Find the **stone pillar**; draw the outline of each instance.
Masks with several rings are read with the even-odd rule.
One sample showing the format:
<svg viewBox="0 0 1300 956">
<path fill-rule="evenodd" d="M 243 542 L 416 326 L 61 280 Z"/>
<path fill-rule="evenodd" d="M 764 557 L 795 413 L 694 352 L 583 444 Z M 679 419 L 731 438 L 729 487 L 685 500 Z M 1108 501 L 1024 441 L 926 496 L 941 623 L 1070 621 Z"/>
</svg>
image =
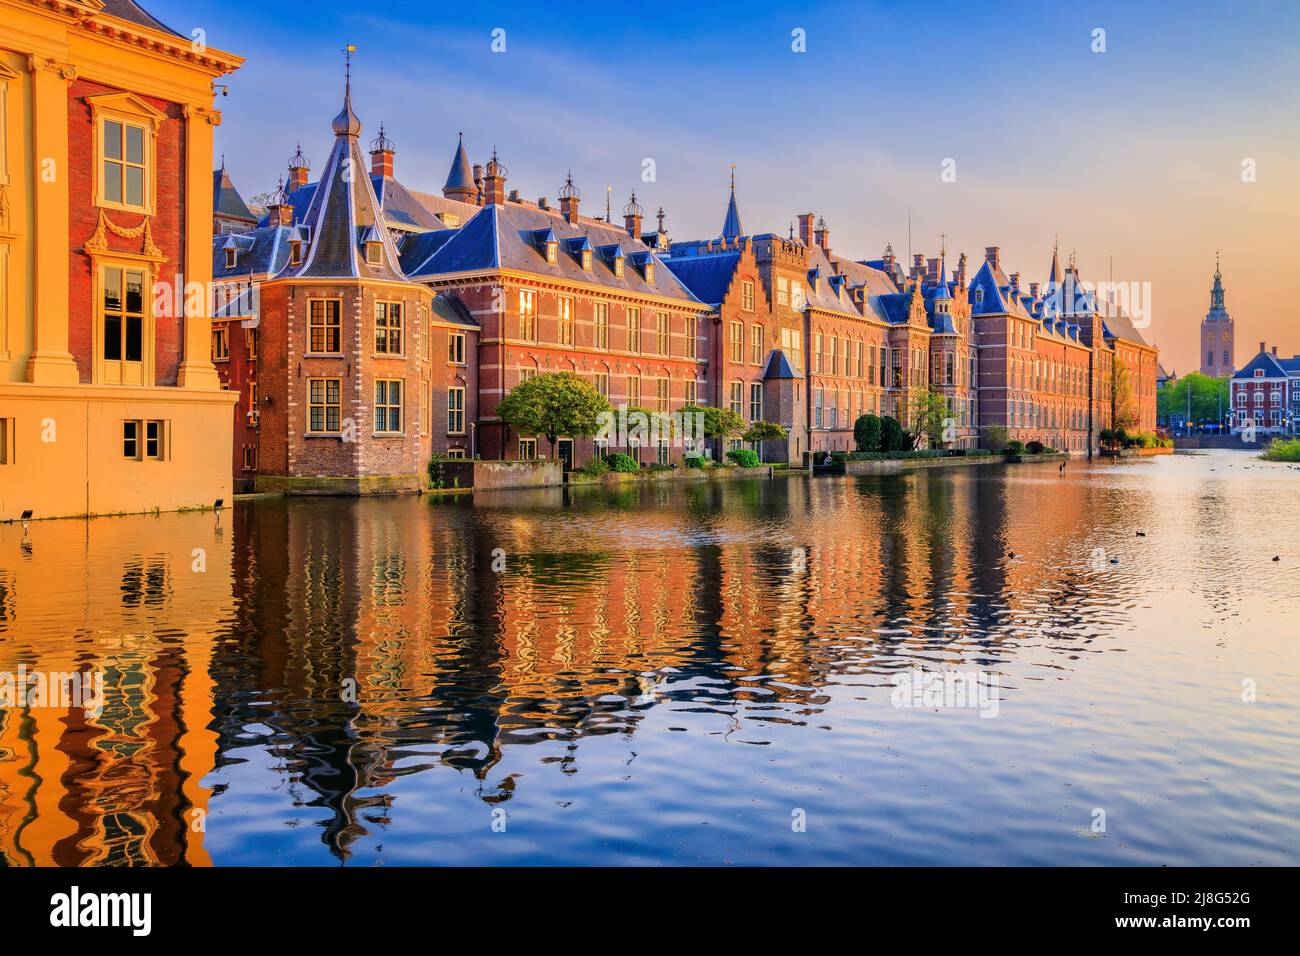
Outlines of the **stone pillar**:
<svg viewBox="0 0 1300 956">
<path fill-rule="evenodd" d="M 27 382 L 52 385 L 78 385 L 81 376 L 69 349 L 69 288 L 68 84 L 77 77 L 74 67 L 34 55 L 28 58 L 33 94 L 32 126 L 35 169 L 33 188 L 36 221 L 39 225 L 32 242 L 35 274 L 33 340 L 26 372 Z"/>
<path fill-rule="evenodd" d="M 211 213 L 213 201 L 211 167 L 212 163 L 213 127 L 221 123 L 221 113 L 203 106 L 186 105 L 184 112 L 186 127 L 185 154 L 186 179 L 183 278 L 186 285 L 197 281 L 203 290 L 197 314 L 190 314 L 189 295 L 181 295 L 187 306 L 183 321 L 184 354 L 178 373 L 178 387 L 220 391 L 222 386 L 217 372 L 211 361 L 211 336 L 210 305 L 212 228 Z"/>
</svg>

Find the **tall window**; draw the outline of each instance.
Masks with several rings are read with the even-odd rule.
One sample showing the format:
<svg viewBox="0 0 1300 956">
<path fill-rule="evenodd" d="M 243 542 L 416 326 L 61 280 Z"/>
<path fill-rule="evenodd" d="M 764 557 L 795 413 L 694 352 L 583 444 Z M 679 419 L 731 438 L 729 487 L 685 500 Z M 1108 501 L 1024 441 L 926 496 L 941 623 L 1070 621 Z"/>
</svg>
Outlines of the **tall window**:
<svg viewBox="0 0 1300 956">
<path fill-rule="evenodd" d="M 375 381 L 375 432 L 380 433 L 400 433 L 402 429 L 402 411 L 403 381 L 380 379 Z"/>
<path fill-rule="evenodd" d="M 729 387 L 729 409 L 737 414 L 743 415 L 743 382 L 736 381 L 731 383 Z"/>
<path fill-rule="evenodd" d="M 823 369 L 823 337 L 822 333 L 816 333 L 814 339 L 813 371 L 820 373 Z"/>
<path fill-rule="evenodd" d="M 574 301 L 571 297 L 563 296 L 559 298 L 559 344 L 571 347 L 574 343 Z"/>
<path fill-rule="evenodd" d="M 106 118 L 102 123 L 102 197 L 107 203 L 144 210 L 148 205 L 147 187 L 146 142 L 147 132 L 145 126 Z"/>
<path fill-rule="evenodd" d="M 819 428 L 823 427 L 824 417 L 824 390 L 820 387 L 814 389 L 814 427 Z"/>
<path fill-rule="evenodd" d="M 430 435 L 430 426 L 432 391 L 431 383 L 427 380 L 422 380 L 420 384 L 419 413 L 420 435 Z"/>
<path fill-rule="evenodd" d="M 448 360 L 451 364 L 462 365 L 466 363 L 465 352 L 465 334 L 460 332 L 453 332 L 449 334 L 448 343 Z"/>
<path fill-rule="evenodd" d="M 693 379 L 689 379 L 684 382 L 685 392 L 685 404 L 692 405 L 697 404 L 698 398 L 698 382 Z"/>
<path fill-rule="evenodd" d="M 662 311 L 658 311 L 656 317 L 657 349 L 657 354 L 664 356 L 670 355 L 670 313 Z"/>
<path fill-rule="evenodd" d="M 744 311 L 753 312 L 755 307 L 754 283 L 748 280 L 744 280 L 741 286 L 741 306 Z"/>
<path fill-rule="evenodd" d="M 609 346 L 609 304 L 602 302 L 597 302 L 594 306 L 593 322 L 594 326 L 594 347 L 605 351 Z"/>
<path fill-rule="evenodd" d="M 742 363 L 744 359 L 744 327 L 742 322 L 734 321 L 729 324 L 730 361 L 734 363 Z"/>
<path fill-rule="evenodd" d="M 781 329 L 781 339 L 782 347 L 796 372 L 802 369 L 802 340 L 801 331 L 794 329 Z"/>
<path fill-rule="evenodd" d="M 750 326 L 750 360 L 753 364 L 761 365 L 764 357 L 764 331 L 762 325 L 755 323 Z"/>
<path fill-rule="evenodd" d="M 669 412 L 670 408 L 670 380 L 666 378 L 660 378 L 656 382 L 657 411 L 663 413 Z"/>
<path fill-rule="evenodd" d="M 837 339 L 833 334 L 829 338 L 829 353 L 828 370 L 830 374 L 837 375 L 839 371 L 837 348 Z"/>
<path fill-rule="evenodd" d="M 341 299 L 314 299 L 309 301 L 309 351 L 313 353 L 339 353 L 341 349 Z"/>
<path fill-rule="evenodd" d="M 594 376 L 594 386 L 599 394 L 607 399 L 609 398 L 610 377 L 608 372 L 597 372 Z"/>
<path fill-rule="evenodd" d="M 211 357 L 214 362 L 221 362 L 228 361 L 230 356 L 229 345 L 229 330 L 223 326 L 214 326 L 212 330 L 212 342 Z"/>
<path fill-rule="evenodd" d="M 402 320 L 402 305 L 397 302 L 375 302 L 375 352 L 396 355 L 403 354 Z"/>
<path fill-rule="evenodd" d="M 309 420 L 308 431 L 316 433 L 334 433 L 340 431 L 341 421 L 341 379 L 309 379 Z"/>
<path fill-rule="evenodd" d="M 641 399 L 640 377 L 635 374 L 630 374 L 627 380 L 627 402 L 629 406 L 639 406 Z"/>
<path fill-rule="evenodd" d="M 902 354 L 902 350 L 898 348 L 890 349 L 890 353 L 893 375 L 892 376 L 891 387 L 898 388 L 903 387 Z"/>
<path fill-rule="evenodd" d="M 635 307 L 627 307 L 626 312 L 626 350 L 633 353 L 640 353 L 640 309 Z"/>
<path fill-rule="evenodd" d="M 524 341 L 535 342 L 537 338 L 537 311 L 536 292 L 532 290 L 520 290 L 519 299 L 520 323 L 520 336 Z"/>
<path fill-rule="evenodd" d="M 761 421 L 763 418 L 763 387 L 761 383 L 750 383 L 749 416 L 751 421 Z"/>
<path fill-rule="evenodd" d="M 868 384 L 875 385 L 876 347 L 873 345 L 868 347 L 868 361 L 867 372 Z"/>
<path fill-rule="evenodd" d="M 452 434 L 463 434 L 465 430 L 465 387 L 450 387 L 448 391 L 448 406 L 447 433 Z"/>
<path fill-rule="evenodd" d="M 108 266 L 103 271 L 103 298 L 101 319 L 102 339 L 102 378 L 111 384 L 143 384 L 143 370 L 145 358 L 145 273 L 138 270 Z"/>
<path fill-rule="evenodd" d="M 685 328 L 684 332 L 685 344 L 685 356 L 693 359 L 698 357 L 698 318 L 695 316 L 688 316 L 685 320 Z"/>
</svg>

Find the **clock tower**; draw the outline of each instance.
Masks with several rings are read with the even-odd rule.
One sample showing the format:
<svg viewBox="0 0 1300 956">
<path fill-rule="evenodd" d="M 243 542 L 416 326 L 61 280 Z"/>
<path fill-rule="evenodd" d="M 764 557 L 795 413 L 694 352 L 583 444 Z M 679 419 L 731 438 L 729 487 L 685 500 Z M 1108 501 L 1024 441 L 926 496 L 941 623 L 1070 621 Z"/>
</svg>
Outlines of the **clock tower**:
<svg viewBox="0 0 1300 956">
<path fill-rule="evenodd" d="M 1225 306 L 1225 293 L 1218 258 L 1216 253 L 1216 269 L 1211 290 L 1210 308 L 1201 324 L 1200 345 L 1201 357 L 1200 372 L 1205 375 L 1218 378 L 1232 376 L 1235 370 L 1235 332 L 1234 323 Z"/>
</svg>

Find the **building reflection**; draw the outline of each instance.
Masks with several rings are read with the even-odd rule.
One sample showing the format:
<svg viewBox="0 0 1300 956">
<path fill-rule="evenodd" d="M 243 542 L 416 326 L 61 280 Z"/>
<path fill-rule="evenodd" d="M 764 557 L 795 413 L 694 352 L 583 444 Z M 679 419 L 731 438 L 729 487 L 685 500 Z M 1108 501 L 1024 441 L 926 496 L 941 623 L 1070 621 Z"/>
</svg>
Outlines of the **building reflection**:
<svg viewBox="0 0 1300 956">
<path fill-rule="evenodd" d="M 1080 536 L 1103 506 L 1089 485 L 1025 481 L 1009 495 L 1006 480 L 972 471 L 831 481 L 719 482 L 564 491 L 498 500 L 260 500 L 239 506 L 218 524 L 211 513 L 34 526 L 29 554 L 19 549 L 17 528 L 0 526 L 0 669 L 104 670 L 108 704 L 97 718 L 75 709 L 19 708 L 0 711 L 0 850 L 9 864 L 210 864 L 202 825 L 231 771 L 258 757 L 287 789 L 297 813 L 314 821 L 329 852 L 342 860 L 393 811 L 395 783 L 412 773 L 468 773 L 485 804 L 508 802 L 522 782 L 501 767 L 506 751 L 544 741 L 563 742 L 560 770 L 577 773 L 583 740 L 610 734 L 632 735 L 653 708 L 718 714 L 730 724 L 816 723 L 835 685 L 867 677 L 881 685 L 899 668 L 921 664 L 995 668 L 1014 654 L 1029 613 L 1065 634 L 1080 627 L 1079 602 L 1118 584 L 1059 566 L 1060 554 L 1090 547 Z M 191 570 L 201 547 L 207 570 Z"/>
</svg>

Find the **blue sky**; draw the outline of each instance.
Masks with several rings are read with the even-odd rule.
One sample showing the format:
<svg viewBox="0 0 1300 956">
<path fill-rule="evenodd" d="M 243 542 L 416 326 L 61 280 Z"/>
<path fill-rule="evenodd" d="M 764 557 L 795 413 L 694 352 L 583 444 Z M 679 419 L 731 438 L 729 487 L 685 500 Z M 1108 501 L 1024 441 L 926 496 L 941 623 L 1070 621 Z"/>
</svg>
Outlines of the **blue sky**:
<svg viewBox="0 0 1300 956">
<path fill-rule="evenodd" d="M 1250 353 L 1260 337 L 1300 353 L 1300 316 L 1291 291 L 1300 208 L 1300 7 L 1292 2 L 1140 4 L 971 3 L 498 5 L 390 3 L 253 4 L 242 0 L 145 0 L 149 10 L 183 34 L 201 26 L 210 44 L 247 57 L 232 79 L 216 144 L 243 193 L 270 189 L 300 137 L 306 154 L 319 165 L 330 148 L 329 124 L 341 97 L 343 43 L 355 43 L 354 102 L 369 141 L 382 120 L 398 147 L 397 176 L 412 187 L 433 191 L 443 182 L 460 129 L 475 162 L 497 147 L 522 195 L 554 197 L 569 167 L 583 192 L 585 213 L 603 211 L 606 185 L 612 185 L 616 214 L 634 186 L 647 211 L 663 205 L 676 238 L 716 236 L 723 217 L 729 163 L 735 162 L 742 220 L 750 232 L 784 231 L 799 211 L 825 215 L 836 252 L 875 258 L 888 240 L 905 256 L 910 208 L 913 250 L 934 254 L 945 232 L 949 250 L 980 258 L 985 245 L 1000 244 L 1009 266 L 1041 279 L 1057 232 L 1066 251 L 1076 248 L 1085 279 L 1115 278 L 1153 283 L 1153 337 L 1180 370 L 1195 361 L 1195 326 L 1206 308 L 1215 250 L 1223 249 L 1229 308 Z M 491 52 L 492 29 L 506 30 L 506 53 Z M 656 160 L 656 183 L 640 181 L 645 157 Z M 1255 160 L 1258 180 L 1242 184 L 1241 162 Z M 806 53 L 791 51 L 794 28 L 806 30 Z M 941 181 L 943 160 L 955 159 L 956 181 Z M 1105 29 L 1106 52 L 1092 52 L 1095 28 Z"/>
</svg>

